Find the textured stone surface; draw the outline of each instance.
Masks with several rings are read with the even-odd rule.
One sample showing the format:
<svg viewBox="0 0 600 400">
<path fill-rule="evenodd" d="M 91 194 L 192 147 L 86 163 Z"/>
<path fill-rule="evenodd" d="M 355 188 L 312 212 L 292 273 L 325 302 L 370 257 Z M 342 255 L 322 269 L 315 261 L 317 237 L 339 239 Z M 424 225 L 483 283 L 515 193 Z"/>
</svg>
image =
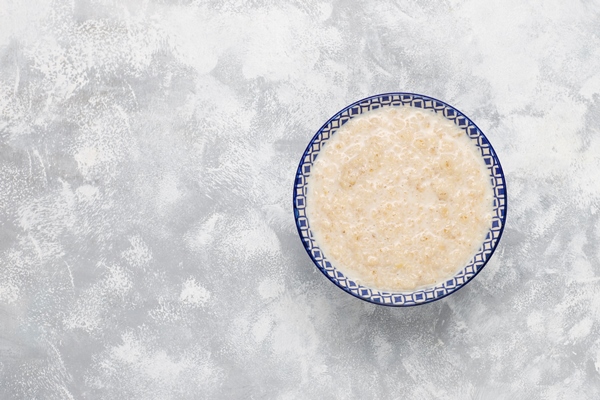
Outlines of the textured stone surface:
<svg viewBox="0 0 600 400">
<path fill-rule="evenodd" d="M 349 1 L 216 1 L 0 0 L 0 399 L 397 398 L 431 399 L 594 398 L 600 397 L 600 223 L 600 3 L 593 1 Z M 292 179 L 300 156 L 312 134 L 337 110 L 362 97 L 388 91 L 410 91 L 436 97 L 456 106 L 476 122 L 495 146 L 505 169 L 509 196 L 508 224 L 498 251 L 483 272 L 463 290 L 432 304 L 409 309 L 390 309 L 365 303 L 338 290 L 313 267 L 297 236 L 291 210 Z"/>
</svg>

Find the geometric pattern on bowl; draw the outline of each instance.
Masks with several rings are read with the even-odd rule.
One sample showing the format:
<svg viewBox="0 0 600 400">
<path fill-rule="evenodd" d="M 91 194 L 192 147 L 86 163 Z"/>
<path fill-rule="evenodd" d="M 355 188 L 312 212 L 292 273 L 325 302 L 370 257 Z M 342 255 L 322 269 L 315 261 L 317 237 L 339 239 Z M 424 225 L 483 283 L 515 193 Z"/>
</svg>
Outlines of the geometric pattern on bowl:
<svg viewBox="0 0 600 400">
<path fill-rule="evenodd" d="M 411 93 L 385 93 L 362 99 L 346 107 L 337 113 L 320 128 L 309 143 L 300 161 L 294 182 L 293 205 L 295 220 L 299 235 L 306 251 L 318 269 L 332 282 L 346 292 L 358 298 L 372 303 L 389 306 L 412 306 L 424 304 L 440 299 L 462 288 L 478 274 L 486 264 L 494 252 L 502 235 L 506 221 L 507 197 L 504 174 L 498 158 L 493 148 L 481 130 L 466 116 L 455 108 L 439 100 L 423 95 Z M 478 251 L 468 263 L 451 278 L 435 286 L 416 289 L 412 291 L 386 292 L 359 285 L 334 267 L 322 252 L 315 240 L 305 211 L 307 188 L 307 179 L 324 142 L 328 141 L 343 124 L 363 113 L 384 107 L 396 106 L 408 106 L 431 111 L 443 116 L 461 128 L 477 147 L 487 167 L 494 195 L 492 226 Z"/>
</svg>

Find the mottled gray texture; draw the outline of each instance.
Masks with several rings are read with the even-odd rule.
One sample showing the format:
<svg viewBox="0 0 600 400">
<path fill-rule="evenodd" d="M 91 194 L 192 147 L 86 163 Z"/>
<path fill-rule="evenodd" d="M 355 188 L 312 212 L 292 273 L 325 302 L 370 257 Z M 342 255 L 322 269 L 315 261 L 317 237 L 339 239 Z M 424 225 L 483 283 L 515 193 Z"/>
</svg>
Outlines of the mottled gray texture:
<svg viewBox="0 0 600 400">
<path fill-rule="evenodd" d="M 596 399 L 600 397 L 600 172 L 600 4 L 596 1 L 332 1 L 220 1 L 0 0 L 0 399 L 130 399 L 265 398 L 290 399 L 364 398 L 457 399 Z M 291 209 L 292 180 L 300 156 L 312 134 L 338 109 L 364 96 L 387 91 L 411 91 L 439 98 L 465 112 L 480 126 L 495 147 L 505 168 L 509 197 L 508 225 L 498 251 L 483 272 L 463 290 L 434 304 L 408 309 L 391 309 L 365 303 L 338 290 L 313 267 L 297 236 Z"/>
</svg>

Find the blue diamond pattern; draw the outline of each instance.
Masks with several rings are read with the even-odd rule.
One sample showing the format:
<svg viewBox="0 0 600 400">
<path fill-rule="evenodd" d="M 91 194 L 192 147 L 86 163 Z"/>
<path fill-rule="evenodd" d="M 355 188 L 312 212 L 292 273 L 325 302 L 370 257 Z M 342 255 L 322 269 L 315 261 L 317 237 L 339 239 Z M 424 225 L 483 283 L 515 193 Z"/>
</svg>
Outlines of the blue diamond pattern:
<svg viewBox="0 0 600 400">
<path fill-rule="evenodd" d="M 317 132 L 307 147 L 297 171 L 294 186 L 294 213 L 298 230 L 306 249 L 318 268 L 334 283 L 349 293 L 361 299 L 379 304 L 394 306 L 411 306 L 437 300 L 453 292 L 463 286 L 479 272 L 491 256 L 503 231 L 506 213 L 506 193 L 504 175 L 499 161 L 489 141 L 473 122 L 453 107 L 438 100 L 422 95 L 407 93 L 388 93 L 367 98 L 346 107 Z M 494 190 L 494 214 L 490 231 L 480 249 L 470 262 L 452 278 L 432 288 L 410 292 L 391 293 L 378 291 L 358 284 L 346 277 L 331 264 L 314 241 L 309 221 L 305 216 L 307 185 L 306 178 L 310 175 L 312 164 L 329 139 L 335 134 L 337 129 L 349 120 L 369 111 L 383 107 L 394 107 L 396 106 L 411 106 L 439 113 L 463 129 L 467 135 L 479 149 L 488 169 Z"/>
</svg>

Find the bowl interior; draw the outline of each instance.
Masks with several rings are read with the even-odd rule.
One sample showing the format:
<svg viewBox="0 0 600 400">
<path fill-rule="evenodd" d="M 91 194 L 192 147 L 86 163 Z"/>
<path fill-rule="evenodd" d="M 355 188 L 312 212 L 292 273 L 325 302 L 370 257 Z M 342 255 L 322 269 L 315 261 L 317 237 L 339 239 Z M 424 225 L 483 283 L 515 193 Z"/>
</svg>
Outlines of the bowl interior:
<svg viewBox="0 0 600 400">
<path fill-rule="evenodd" d="M 453 107 L 439 100 L 423 95 L 408 93 L 387 93 L 369 97 L 348 106 L 336 114 L 320 128 L 308 145 L 301 159 L 296 175 L 293 198 L 295 220 L 300 237 L 307 252 L 319 270 L 330 280 L 340 288 L 352 295 L 366 301 L 378 304 L 392 306 L 411 306 L 428 303 L 444 297 L 456 291 L 465 285 L 483 268 L 494 252 L 503 232 L 506 216 L 507 200 L 504 175 L 496 153 L 485 136 L 471 120 Z M 451 278 L 435 286 L 416 289 L 412 291 L 388 292 L 360 285 L 334 267 L 323 253 L 314 238 L 306 212 L 307 179 L 324 142 L 330 140 L 338 128 L 351 119 L 371 110 L 396 106 L 408 106 L 432 111 L 451 121 L 463 130 L 477 147 L 487 167 L 494 194 L 492 225 L 485 240 L 471 260 Z"/>
</svg>

